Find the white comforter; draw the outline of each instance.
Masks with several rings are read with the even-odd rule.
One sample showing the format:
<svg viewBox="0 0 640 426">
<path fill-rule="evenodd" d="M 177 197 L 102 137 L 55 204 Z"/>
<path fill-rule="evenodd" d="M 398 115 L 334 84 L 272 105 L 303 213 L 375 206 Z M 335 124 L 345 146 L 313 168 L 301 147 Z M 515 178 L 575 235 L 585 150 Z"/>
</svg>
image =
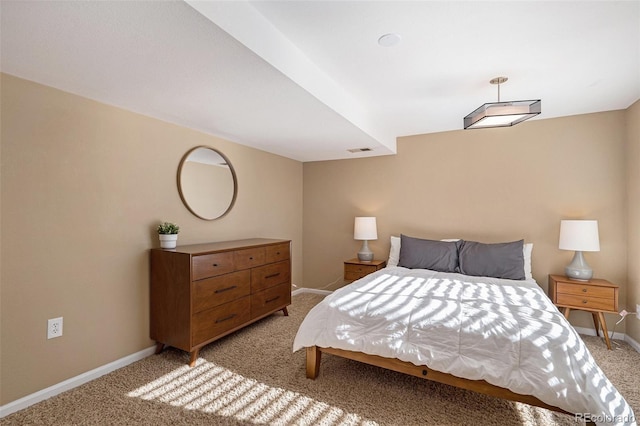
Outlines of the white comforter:
<svg viewBox="0 0 640 426">
<path fill-rule="evenodd" d="M 301 325 L 294 341 L 293 351 L 310 346 L 330 347 L 398 359 L 464 378 L 476 380 L 481 379 L 520 394 L 532 395 L 544 402 L 573 413 L 588 413 L 597 424 L 636 425 L 632 409 L 599 368 L 578 334 L 533 280 L 517 281 L 394 267 L 381 270 L 336 291 L 311 310 Z"/>
</svg>

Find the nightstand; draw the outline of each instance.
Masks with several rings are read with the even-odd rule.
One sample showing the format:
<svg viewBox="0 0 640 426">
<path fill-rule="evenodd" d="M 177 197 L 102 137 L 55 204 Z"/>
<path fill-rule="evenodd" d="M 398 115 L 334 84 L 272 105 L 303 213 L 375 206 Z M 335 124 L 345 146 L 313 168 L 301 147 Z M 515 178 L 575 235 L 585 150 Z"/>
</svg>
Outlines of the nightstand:
<svg viewBox="0 0 640 426">
<path fill-rule="evenodd" d="M 552 301 L 556 306 L 564 308 L 563 313 L 567 320 L 571 310 L 574 309 L 588 311 L 592 313 L 596 333 L 599 337 L 599 329 L 602 328 L 608 349 L 611 350 L 611 346 L 604 316 L 604 312 L 614 313 L 618 314 L 618 294 L 619 286 L 611 283 L 603 279 L 592 279 L 588 281 L 581 281 L 573 280 L 561 275 L 549 275 L 549 294 Z"/>
<path fill-rule="evenodd" d="M 344 279 L 348 281 L 353 281 L 364 277 L 367 275 L 383 268 L 386 266 L 386 261 L 382 260 L 374 260 L 369 262 L 365 262 L 361 261 L 357 258 L 353 258 L 344 262 Z"/>
</svg>

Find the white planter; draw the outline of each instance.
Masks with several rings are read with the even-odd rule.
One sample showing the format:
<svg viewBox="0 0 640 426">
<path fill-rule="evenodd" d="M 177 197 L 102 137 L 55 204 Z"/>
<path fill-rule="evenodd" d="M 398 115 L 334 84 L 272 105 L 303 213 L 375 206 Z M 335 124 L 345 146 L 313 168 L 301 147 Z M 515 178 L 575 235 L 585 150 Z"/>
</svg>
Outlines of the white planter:
<svg viewBox="0 0 640 426">
<path fill-rule="evenodd" d="M 159 237 L 161 248 L 176 248 L 177 242 L 178 234 L 159 234 Z"/>
</svg>

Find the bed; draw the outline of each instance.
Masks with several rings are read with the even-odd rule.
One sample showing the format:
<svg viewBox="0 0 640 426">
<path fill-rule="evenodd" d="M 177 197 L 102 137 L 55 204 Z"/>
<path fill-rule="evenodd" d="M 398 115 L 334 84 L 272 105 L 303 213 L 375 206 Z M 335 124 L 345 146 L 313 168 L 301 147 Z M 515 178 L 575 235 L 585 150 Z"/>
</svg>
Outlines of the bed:
<svg viewBox="0 0 640 426">
<path fill-rule="evenodd" d="M 332 293 L 310 311 L 302 323 L 294 340 L 293 350 L 307 349 L 307 378 L 318 377 L 322 352 L 336 355 L 479 392 L 579 416 L 589 423 L 636 425 L 633 410 L 600 369 L 577 333 L 530 275 L 530 253 L 523 241 L 506 243 L 502 245 L 467 244 L 463 241 L 441 241 L 402 238 L 398 266 L 394 266 L 393 244 L 388 266 Z"/>
</svg>

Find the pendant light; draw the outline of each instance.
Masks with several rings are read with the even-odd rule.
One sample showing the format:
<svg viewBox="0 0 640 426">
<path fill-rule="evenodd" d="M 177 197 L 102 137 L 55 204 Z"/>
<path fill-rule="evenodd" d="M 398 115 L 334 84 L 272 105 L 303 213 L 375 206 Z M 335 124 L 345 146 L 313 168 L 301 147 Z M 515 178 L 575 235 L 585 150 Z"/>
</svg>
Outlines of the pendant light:
<svg viewBox="0 0 640 426">
<path fill-rule="evenodd" d="M 498 102 L 492 103 L 485 103 L 464 118 L 464 129 L 470 129 L 500 127 L 505 127 L 512 126 L 535 116 L 541 113 L 541 100 L 512 101 L 506 102 L 500 102 L 500 85 L 509 79 L 506 77 L 496 77 L 489 81 L 492 85 L 498 85 Z"/>
</svg>

